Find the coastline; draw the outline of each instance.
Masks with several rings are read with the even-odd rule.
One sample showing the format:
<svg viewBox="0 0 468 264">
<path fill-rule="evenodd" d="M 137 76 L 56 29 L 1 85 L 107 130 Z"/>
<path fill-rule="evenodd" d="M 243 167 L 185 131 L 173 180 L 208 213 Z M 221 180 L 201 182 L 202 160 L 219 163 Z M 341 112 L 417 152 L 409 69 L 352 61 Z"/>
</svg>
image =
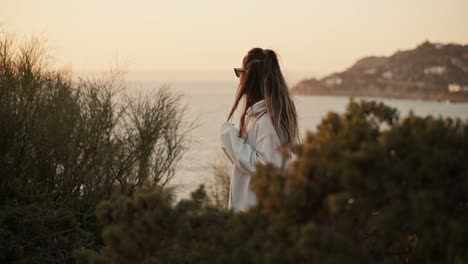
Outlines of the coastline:
<svg viewBox="0 0 468 264">
<path fill-rule="evenodd" d="M 338 89 L 323 88 L 321 89 L 311 89 L 307 87 L 301 87 L 300 85 L 292 89 L 292 94 L 307 96 L 334 96 L 357 97 L 383 98 L 428 101 L 458 103 L 468 103 L 468 94 L 452 94 L 445 92 L 433 92 L 427 93 L 419 91 L 396 91 L 392 89 L 377 90 L 373 89 L 360 90 Z"/>
</svg>

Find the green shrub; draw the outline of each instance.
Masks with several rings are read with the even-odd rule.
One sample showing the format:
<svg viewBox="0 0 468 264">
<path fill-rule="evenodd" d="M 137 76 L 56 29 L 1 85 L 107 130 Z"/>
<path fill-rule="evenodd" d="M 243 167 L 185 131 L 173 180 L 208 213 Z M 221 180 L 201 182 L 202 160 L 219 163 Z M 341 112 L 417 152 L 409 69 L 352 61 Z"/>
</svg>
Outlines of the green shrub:
<svg viewBox="0 0 468 264">
<path fill-rule="evenodd" d="M 166 187 L 175 174 L 175 168 L 186 148 L 188 132 L 192 125 L 183 122 L 184 107 L 181 103 L 181 96 L 173 93 L 167 87 L 150 94 L 129 95 L 124 93 L 125 83 L 119 73 L 113 73 L 101 79 L 80 79 L 75 81 L 69 73 L 53 70 L 40 41 L 36 39 L 20 42 L 10 35 L 0 32 L 0 211 L 1 217 L 0 255 L 13 262 L 24 260 L 28 262 L 73 262 L 72 251 L 76 247 L 98 245 L 100 229 L 96 222 L 95 205 L 103 199 L 112 199 L 121 195 L 131 196 L 137 190 Z M 30 225 L 34 218 L 45 224 Z"/>
<path fill-rule="evenodd" d="M 78 246 L 95 247 L 96 234 L 80 227 L 80 224 L 73 210 L 64 207 L 59 204 L 47 204 L 31 203 L 27 205 L 16 204 L 3 205 L 0 209 L 0 263 L 60 263 L 69 262 L 73 260 L 72 251 Z"/>
<path fill-rule="evenodd" d="M 223 249 L 222 228 L 227 220 L 228 212 L 211 207 L 203 187 L 192 194 L 192 200 L 183 200 L 174 207 L 172 195 L 163 189 L 151 192 L 142 192 L 137 194 L 132 198 L 122 196 L 114 202 L 103 202 L 98 206 L 97 214 L 100 221 L 105 227 L 102 233 L 106 246 L 99 253 L 88 250 L 77 251 L 78 262 L 89 263 L 112 263 L 116 262 L 123 263 L 198 263 L 211 259 L 215 262 L 219 252 Z"/>
<path fill-rule="evenodd" d="M 363 101 L 350 103 L 344 116 L 331 113 L 320 124 L 316 133 L 309 133 L 305 144 L 298 147 L 299 158 L 293 164 L 289 175 L 281 176 L 263 168 L 254 178 L 256 191 L 259 195 L 260 209 L 273 218 L 298 224 L 311 224 L 333 229 L 352 243 L 370 262 L 389 263 L 454 263 L 458 261 L 468 261 L 467 249 L 468 215 L 468 163 L 468 124 L 459 120 L 416 117 L 412 114 L 400 121 L 396 110 L 381 104 Z"/>
<path fill-rule="evenodd" d="M 380 103 L 363 101 L 359 102 L 351 101 L 345 114 L 330 113 L 323 119 L 316 132 L 309 132 L 304 144 L 296 146 L 297 158 L 285 172 L 281 173 L 271 165 L 258 165 L 252 182 L 259 201 L 258 205 L 247 212 L 237 214 L 217 208 L 210 207 L 203 188 L 193 193 L 192 200 L 184 200 L 173 206 L 170 198 L 161 191 L 101 204 L 98 218 L 104 225 L 103 237 L 105 245 L 100 251 L 82 250 L 77 253 L 79 263 L 345 263 L 468 263 L 468 162 L 468 125 L 466 121 L 428 117 L 417 117 L 412 114 L 401 120 L 396 110 Z"/>
</svg>

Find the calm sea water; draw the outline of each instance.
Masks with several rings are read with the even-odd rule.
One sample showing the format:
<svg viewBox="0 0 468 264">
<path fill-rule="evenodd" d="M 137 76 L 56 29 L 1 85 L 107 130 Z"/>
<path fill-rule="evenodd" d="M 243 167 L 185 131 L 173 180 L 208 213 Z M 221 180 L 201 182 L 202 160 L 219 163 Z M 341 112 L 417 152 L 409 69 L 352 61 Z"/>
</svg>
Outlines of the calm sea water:
<svg viewBox="0 0 468 264">
<path fill-rule="evenodd" d="M 210 82 L 196 81 L 191 82 L 185 81 L 168 83 L 174 92 L 183 94 L 183 101 L 188 108 L 185 117 L 187 121 L 197 120 L 197 127 L 191 131 L 191 142 L 188 150 L 178 167 L 177 176 L 173 183 L 179 187 L 178 198 L 185 197 L 200 184 L 209 184 L 214 176 L 212 166 L 224 158 L 224 154 L 220 148 L 219 129 L 221 125 L 225 121 L 234 101 L 237 86 L 237 82 L 215 81 Z M 332 111 L 340 113 L 344 112 L 346 106 L 349 101 L 348 97 L 314 96 L 293 96 L 298 113 L 300 130 L 303 136 L 306 131 L 315 129 L 327 112 Z M 449 116 L 454 117 L 468 118 L 468 103 L 454 104 L 442 102 L 373 98 L 371 99 L 382 101 L 388 105 L 395 107 L 400 111 L 401 116 L 406 116 L 411 109 L 416 114 L 422 116 L 432 115 L 445 117 Z M 159 89 L 164 83 L 156 81 L 137 81 L 130 84 L 129 88 L 133 91 L 141 91 L 145 92 Z M 233 122 L 237 125 L 237 118 Z"/>
</svg>

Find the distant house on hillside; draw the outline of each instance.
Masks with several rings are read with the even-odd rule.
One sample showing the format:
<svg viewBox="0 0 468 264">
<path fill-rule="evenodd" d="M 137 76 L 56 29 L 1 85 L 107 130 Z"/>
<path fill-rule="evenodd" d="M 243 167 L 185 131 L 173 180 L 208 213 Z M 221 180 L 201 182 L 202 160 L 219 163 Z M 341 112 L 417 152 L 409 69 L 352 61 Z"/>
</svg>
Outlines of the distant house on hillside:
<svg viewBox="0 0 468 264">
<path fill-rule="evenodd" d="M 376 73 L 377 72 L 376 68 L 369 68 L 367 69 L 366 69 L 362 72 L 366 75 L 372 75 Z"/>
<path fill-rule="evenodd" d="M 436 49 L 440 49 L 444 47 L 445 45 L 441 43 L 434 43 L 434 45 Z"/>
<path fill-rule="evenodd" d="M 445 73 L 446 69 L 446 67 L 442 66 L 431 66 L 433 67 L 428 67 L 424 69 L 424 73 L 427 74 L 441 75 Z"/>
<path fill-rule="evenodd" d="M 449 84 L 448 87 L 448 91 L 452 93 L 460 92 L 462 89 L 461 85 L 457 84 Z"/>
<path fill-rule="evenodd" d="M 324 80 L 325 86 L 328 87 L 332 87 L 341 85 L 343 81 L 341 77 L 337 76 L 332 76 Z"/>
<path fill-rule="evenodd" d="M 386 79 L 392 79 L 393 77 L 393 72 L 389 70 L 390 71 L 386 71 L 382 73 L 382 77 Z"/>
<path fill-rule="evenodd" d="M 448 91 L 452 93 L 464 92 L 468 92 L 468 85 L 462 85 L 453 83 L 448 85 Z"/>
</svg>

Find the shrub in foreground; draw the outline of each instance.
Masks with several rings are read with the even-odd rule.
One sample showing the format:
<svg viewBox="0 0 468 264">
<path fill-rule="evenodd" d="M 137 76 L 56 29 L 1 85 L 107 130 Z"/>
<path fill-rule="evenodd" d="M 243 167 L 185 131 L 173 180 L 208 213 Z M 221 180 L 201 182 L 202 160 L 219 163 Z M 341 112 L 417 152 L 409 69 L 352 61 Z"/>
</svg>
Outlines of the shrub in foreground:
<svg viewBox="0 0 468 264">
<path fill-rule="evenodd" d="M 185 150 L 189 128 L 182 121 L 184 110 L 179 97 L 166 88 L 149 95 L 128 95 L 124 93 L 125 84 L 118 73 L 101 79 L 86 79 L 74 80 L 69 73 L 52 69 L 39 40 L 19 42 L 12 36 L 0 31 L 0 262 L 49 263 L 62 263 L 73 262 L 72 250 L 81 247 L 95 247 L 101 243 L 99 237 L 100 229 L 96 222 L 95 205 L 102 199 L 112 199 L 120 195 L 132 196 L 136 190 L 166 186 L 174 176 L 175 167 Z"/>
<path fill-rule="evenodd" d="M 309 132 L 304 144 L 296 146 L 297 158 L 285 172 L 280 172 L 271 165 L 259 166 L 252 180 L 260 204 L 245 213 L 235 213 L 211 207 L 202 188 L 193 193 L 192 199 L 172 205 L 170 196 L 160 190 L 115 202 L 101 203 L 98 217 L 105 227 L 102 233 L 105 245 L 100 251 L 82 250 L 77 253 L 78 263 L 331 263 L 468 263 L 468 166 L 468 125 L 466 121 L 410 115 L 401 120 L 396 110 L 380 103 L 363 101 L 359 102 L 351 101 L 344 114 L 329 113 L 322 121 L 315 132 Z"/>
</svg>

